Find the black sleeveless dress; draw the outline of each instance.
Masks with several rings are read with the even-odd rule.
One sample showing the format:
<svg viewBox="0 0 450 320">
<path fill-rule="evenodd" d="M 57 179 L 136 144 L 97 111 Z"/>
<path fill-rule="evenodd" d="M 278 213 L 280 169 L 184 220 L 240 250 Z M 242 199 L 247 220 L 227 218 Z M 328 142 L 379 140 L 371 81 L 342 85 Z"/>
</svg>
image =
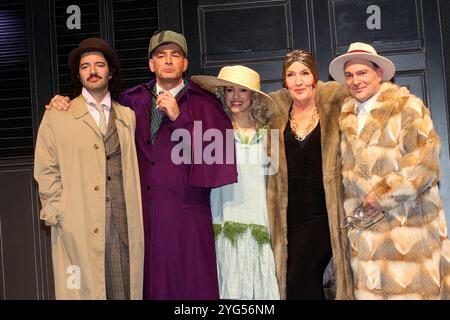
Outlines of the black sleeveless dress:
<svg viewBox="0 0 450 320">
<path fill-rule="evenodd" d="M 323 288 L 323 274 L 332 255 L 331 244 L 322 175 L 321 143 L 320 124 L 302 141 L 296 140 L 288 122 L 284 132 L 286 157 L 288 170 L 288 203 L 287 216 L 288 238 L 288 257 L 286 299 L 325 299 Z"/>
</svg>

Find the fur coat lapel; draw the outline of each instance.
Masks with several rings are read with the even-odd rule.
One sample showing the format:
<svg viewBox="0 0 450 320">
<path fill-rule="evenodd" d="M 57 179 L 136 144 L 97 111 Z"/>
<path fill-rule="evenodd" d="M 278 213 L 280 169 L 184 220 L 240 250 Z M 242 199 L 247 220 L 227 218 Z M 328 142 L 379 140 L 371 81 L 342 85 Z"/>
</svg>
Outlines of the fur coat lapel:
<svg viewBox="0 0 450 320">
<path fill-rule="evenodd" d="M 383 83 L 380 89 L 380 93 L 370 114 L 365 125 L 359 135 L 358 130 L 357 110 L 355 99 L 351 97 L 347 98 L 342 108 L 342 112 L 340 118 L 340 126 L 344 136 L 351 149 L 354 150 L 357 138 L 366 144 L 370 142 L 375 133 L 385 126 L 390 117 L 394 107 L 392 101 L 389 97 L 390 83 Z"/>
</svg>

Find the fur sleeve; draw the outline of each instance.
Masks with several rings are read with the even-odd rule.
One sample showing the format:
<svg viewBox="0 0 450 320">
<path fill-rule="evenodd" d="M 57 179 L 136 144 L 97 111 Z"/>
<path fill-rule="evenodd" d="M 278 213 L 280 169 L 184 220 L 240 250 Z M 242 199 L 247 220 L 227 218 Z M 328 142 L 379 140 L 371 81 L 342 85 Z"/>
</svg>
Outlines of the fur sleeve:
<svg viewBox="0 0 450 320">
<path fill-rule="evenodd" d="M 450 300 L 450 241 L 446 238 L 442 243 L 440 268 L 441 286 L 441 299 L 444 300 Z"/>
<path fill-rule="evenodd" d="M 373 190 L 384 208 L 388 209 L 396 207 L 403 202 L 407 201 L 414 200 L 431 186 L 436 185 L 439 179 L 439 155 L 440 143 L 439 138 L 433 127 L 429 112 L 418 98 L 411 96 L 412 102 L 405 109 L 402 116 L 404 127 L 401 132 L 400 137 L 400 150 L 402 156 L 398 163 L 398 169 L 394 172 L 390 173 L 375 185 Z"/>
</svg>

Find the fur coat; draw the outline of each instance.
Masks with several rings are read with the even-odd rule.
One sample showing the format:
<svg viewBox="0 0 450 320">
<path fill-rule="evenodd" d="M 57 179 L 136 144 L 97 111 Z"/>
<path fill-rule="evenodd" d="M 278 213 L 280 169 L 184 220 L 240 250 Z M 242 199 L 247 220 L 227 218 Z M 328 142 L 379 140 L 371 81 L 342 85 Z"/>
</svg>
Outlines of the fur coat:
<svg viewBox="0 0 450 320">
<path fill-rule="evenodd" d="M 352 299 L 352 278 L 349 260 L 346 254 L 348 247 L 345 230 L 340 229 L 339 224 L 344 216 L 342 202 L 343 192 L 341 182 L 341 164 L 339 156 L 339 142 L 340 138 L 338 120 L 342 103 L 348 95 L 347 91 L 336 82 L 324 82 L 318 81 L 316 88 L 316 105 L 319 110 L 321 134 L 323 179 L 329 223 L 336 280 L 336 299 Z M 287 248 L 287 216 L 288 188 L 287 165 L 285 152 L 283 131 L 288 121 L 288 115 L 292 102 L 289 92 L 284 88 L 276 92 L 270 94 L 277 104 L 277 109 L 270 121 L 268 129 L 279 129 L 278 149 L 276 149 L 269 134 L 268 150 L 271 157 L 272 167 L 274 161 L 278 160 L 276 174 L 269 175 L 268 184 L 268 205 L 272 244 L 275 258 L 277 276 L 281 298 L 286 299 L 286 278 L 288 253 Z M 273 156 L 278 153 L 278 157 Z"/>
<path fill-rule="evenodd" d="M 349 98 L 345 101 L 339 121 L 342 132 L 341 147 L 345 196 L 344 208 L 347 216 L 362 203 L 368 192 L 374 192 L 385 211 L 385 218 L 371 227 L 360 230 L 352 227 L 348 227 L 348 235 L 351 246 L 351 263 L 354 281 L 354 294 L 357 299 L 431 299 L 448 298 L 450 250 L 448 243 L 445 218 L 440 199 L 438 186 L 439 172 L 439 139 L 433 127 L 429 112 L 420 99 L 413 95 L 404 87 L 399 87 L 391 83 L 386 82 L 381 85 L 378 97 L 363 129 L 358 137 L 355 99 Z"/>
</svg>

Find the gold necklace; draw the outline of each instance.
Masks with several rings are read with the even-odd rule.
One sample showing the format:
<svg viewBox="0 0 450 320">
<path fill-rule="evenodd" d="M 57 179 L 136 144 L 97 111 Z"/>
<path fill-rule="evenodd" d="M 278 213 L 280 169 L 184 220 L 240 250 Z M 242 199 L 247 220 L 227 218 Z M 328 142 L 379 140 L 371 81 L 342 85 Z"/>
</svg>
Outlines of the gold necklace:
<svg viewBox="0 0 450 320">
<path fill-rule="evenodd" d="M 295 108 L 293 107 L 290 113 L 289 119 L 290 123 L 291 130 L 295 137 L 298 141 L 303 141 L 317 124 L 319 117 L 318 110 L 316 106 L 315 107 L 314 105 L 312 114 L 307 126 L 302 130 L 299 129 L 299 125 L 298 122 L 294 121 L 294 112 Z"/>
</svg>

